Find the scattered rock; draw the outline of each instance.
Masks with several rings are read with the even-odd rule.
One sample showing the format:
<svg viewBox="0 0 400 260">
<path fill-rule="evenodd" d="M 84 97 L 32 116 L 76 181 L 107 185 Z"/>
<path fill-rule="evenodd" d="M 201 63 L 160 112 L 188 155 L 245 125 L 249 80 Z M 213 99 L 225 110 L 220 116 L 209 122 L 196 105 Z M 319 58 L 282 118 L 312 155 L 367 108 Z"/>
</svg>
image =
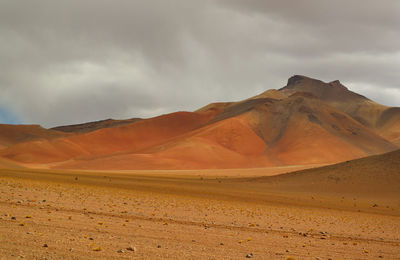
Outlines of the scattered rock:
<svg viewBox="0 0 400 260">
<path fill-rule="evenodd" d="M 44 244 L 43 247 L 47 248 L 48 246 L 48 244 Z"/>
<path fill-rule="evenodd" d="M 221 242 L 220 245 L 224 245 L 225 244 Z"/>
<path fill-rule="evenodd" d="M 132 246 L 130 246 L 126 248 L 126 250 L 136 252 L 136 247 Z"/>
<path fill-rule="evenodd" d="M 94 238 L 90 237 L 89 240 L 94 240 Z"/>
<path fill-rule="evenodd" d="M 120 249 L 116 252 L 121 253 L 125 253 L 125 250 L 124 249 Z"/>
<path fill-rule="evenodd" d="M 100 247 L 97 247 L 93 248 L 93 251 L 102 251 L 104 250 Z"/>
<path fill-rule="evenodd" d="M 16 220 L 16 217 L 14 216 L 11 217 L 12 220 Z"/>
<path fill-rule="evenodd" d="M 253 253 L 250 253 L 246 255 L 246 258 L 253 258 L 254 254 L 253 256 Z"/>
<path fill-rule="evenodd" d="M 161 245 L 158 245 L 157 248 L 161 248 Z"/>
<path fill-rule="evenodd" d="M 373 204 L 372 208 L 373 207 L 378 207 L 378 205 L 377 204 Z"/>
</svg>

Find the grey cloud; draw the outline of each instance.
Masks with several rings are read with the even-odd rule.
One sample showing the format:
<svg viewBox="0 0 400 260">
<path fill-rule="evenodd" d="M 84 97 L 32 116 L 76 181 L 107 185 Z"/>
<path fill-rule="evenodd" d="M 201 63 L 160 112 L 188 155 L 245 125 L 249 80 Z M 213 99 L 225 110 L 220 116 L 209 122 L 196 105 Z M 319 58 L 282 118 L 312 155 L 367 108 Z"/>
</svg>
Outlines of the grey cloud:
<svg viewBox="0 0 400 260">
<path fill-rule="evenodd" d="M 399 106 L 400 75 L 396 72 L 400 62 L 399 14 L 400 3 L 394 0 L 372 1 L 319 1 L 315 0 L 287 1 L 210 0 L 198 1 L 173 0 L 123 1 L 90 0 L 86 1 L 0 1 L 0 105 L 15 113 L 25 123 L 39 123 L 45 126 L 74 123 L 109 118 L 148 117 L 177 110 L 193 110 L 210 102 L 239 100 L 269 89 L 282 87 L 288 77 L 294 74 L 304 74 L 327 81 L 337 79 L 365 95 L 382 103 Z"/>
</svg>

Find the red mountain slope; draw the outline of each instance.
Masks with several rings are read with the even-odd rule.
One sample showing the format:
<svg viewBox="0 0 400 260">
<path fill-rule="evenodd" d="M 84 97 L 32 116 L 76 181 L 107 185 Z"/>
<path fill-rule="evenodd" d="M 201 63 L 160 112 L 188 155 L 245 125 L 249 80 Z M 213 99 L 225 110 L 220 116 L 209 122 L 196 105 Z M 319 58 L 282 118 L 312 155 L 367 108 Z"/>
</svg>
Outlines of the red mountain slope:
<svg viewBox="0 0 400 260">
<path fill-rule="evenodd" d="M 73 135 L 50 130 L 40 138 L 22 138 L 24 142 L 15 144 L 0 150 L 0 156 L 21 163 L 41 164 L 45 167 L 87 169 L 185 169 L 208 168 L 233 168 L 334 163 L 391 151 L 398 148 L 400 133 L 400 113 L 398 108 L 384 107 L 360 95 L 350 91 L 338 81 L 327 83 L 302 76 L 294 76 L 288 80 L 288 85 L 279 90 L 269 90 L 257 96 L 238 102 L 214 103 L 206 106 L 194 112 L 179 112 L 128 123 L 124 120 L 123 125 L 98 122 L 58 128 L 74 132 Z M 4 134 L 3 140 L 11 139 Z"/>
</svg>

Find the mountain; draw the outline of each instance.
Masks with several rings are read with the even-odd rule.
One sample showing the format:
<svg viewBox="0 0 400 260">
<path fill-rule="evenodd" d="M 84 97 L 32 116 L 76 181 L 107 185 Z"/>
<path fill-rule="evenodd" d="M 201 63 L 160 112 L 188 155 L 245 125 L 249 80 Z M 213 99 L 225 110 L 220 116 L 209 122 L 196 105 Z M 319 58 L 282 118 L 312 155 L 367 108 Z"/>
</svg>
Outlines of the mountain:
<svg viewBox="0 0 400 260">
<path fill-rule="evenodd" d="M 94 131 L 88 133 L 74 134 L 59 138 L 46 140 L 36 140 L 19 144 L 0 150 L 0 156 L 23 163 L 50 163 L 67 161 L 73 158 L 94 158 L 100 156 L 109 156 L 125 152 L 137 152 L 150 147 L 164 142 L 169 139 L 194 129 L 208 122 L 213 113 L 200 113 L 178 112 L 133 123 L 110 128 L 104 128 Z"/>
<path fill-rule="evenodd" d="M 65 136 L 68 134 L 57 132 L 59 131 L 49 130 L 44 128 L 38 125 L 12 125 L 0 124 L 0 149 L 6 147 L 25 142 L 36 140 L 49 140 Z"/>
<path fill-rule="evenodd" d="M 18 142 L 9 142 L 0 151 L 0 156 L 23 165 L 34 164 L 39 167 L 82 169 L 190 169 L 213 168 L 239 168 L 293 165 L 330 164 L 382 153 L 398 149 L 400 144 L 400 108 L 387 107 L 376 103 L 363 96 L 349 90 L 338 81 L 327 83 L 307 77 L 297 75 L 290 78 L 286 86 L 278 90 L 270 90 L 242 101 L 213 103 L 201 108 L 194 112 L 177 112 L 148 119 L 108 120 L 70 126 L 62 126 L 47 130 L 43 129 L 46 134 L 32 138 L 18 138 Z M 14 126 L 21 129 L 26 126 Z"/>
<path fill-rule="evenodd" d="M 70 133 L 85 133 L 93 131 L 104 128 L 108 128 L 117 126 L 124 125 L 137 122 L 141 120 L 140 118 L 131 118 L 133 119 L 121 120 L 109 119 L 91 122 L 79 124 L 62 126 L 55 127 L 51 128 L 53 130 Z"/>
<path fill-rule="evenodd" d="M 400 143 L 400 108 L 386 107 L 388 106 L 381 105 L 365 97 L 349 90 L 337 80 L 329 83 L 325 83 L 321 81 L 302 76 L 296 75 L 288 79 L 287 85 L 279 90 L 288 95 L 301 91 L 312 93 L 316 97 L 342 112 L 350 116 L 365 126 L 370 128 L 386 139 L 399 145 Z"/>
</svg>

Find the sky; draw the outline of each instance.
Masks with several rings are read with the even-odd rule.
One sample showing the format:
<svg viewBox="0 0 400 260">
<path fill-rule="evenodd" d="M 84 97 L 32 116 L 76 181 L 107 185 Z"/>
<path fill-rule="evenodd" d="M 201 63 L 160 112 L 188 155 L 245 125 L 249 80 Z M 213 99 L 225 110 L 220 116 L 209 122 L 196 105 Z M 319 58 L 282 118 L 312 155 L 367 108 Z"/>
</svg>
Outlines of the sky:
<svg viewBox="0 0 400 260">
<path fill-rule="evenodd" d="M 269 89 L 283 87 L 290 76 L 297 74 L 313 77 L 327 82 L 338 79 L 348 88 L 382 104 L 400 107 L 400 0 L 337 0 L 333 1 L 323 0 L 197 0 L 141 0 L 46 0 L 28 1 L 0 0 L 0 123 L 38 124 L 49 127 L 99 120 L 108 118 L 123 119 L 137 117 L 150 117 L 176 111 L 193 111 L 209 103 L 219 101 L 236 101 L 250 97 Z"/>
</svg>

